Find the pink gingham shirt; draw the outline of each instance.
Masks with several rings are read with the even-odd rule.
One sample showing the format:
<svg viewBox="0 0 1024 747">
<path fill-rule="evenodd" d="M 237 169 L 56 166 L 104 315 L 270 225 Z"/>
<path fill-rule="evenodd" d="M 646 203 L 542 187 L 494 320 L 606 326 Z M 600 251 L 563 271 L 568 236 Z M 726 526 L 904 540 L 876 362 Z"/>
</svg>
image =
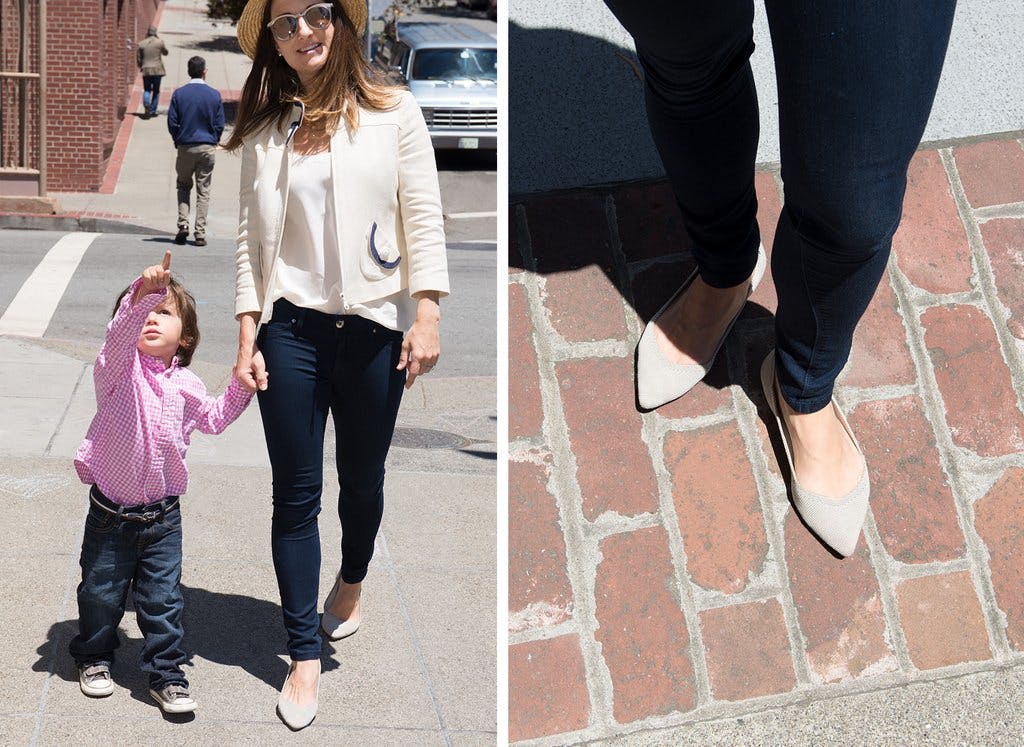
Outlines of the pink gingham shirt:
<svg viewBox="0 0 1024 747">
<path fill-rule="evenodd" d="M 187 491 L 188 475 L 185 458 L 192 430 L 213 434 L 219 434 L 244 411 L 253 396 L 234 379 L 220 398 L 209 397 L 202 381 L 190 371 L 179 366 L 175 357 L 168 368 L 161 359 L 137 352 L 137 343 L 148 314 L 164 300 L 167 290 L 146 294 L 134 306 L 131 300 L 142 281 L 138 277 L 126 294 L 107 329 L 106 339 L 96 360 L 94 371 L 97 412 L 76 455 L 75 468 L 82 482 L 95 485 L 111 500 L 126 506 L 140 505 L 183 494 Z"/>
</svg>

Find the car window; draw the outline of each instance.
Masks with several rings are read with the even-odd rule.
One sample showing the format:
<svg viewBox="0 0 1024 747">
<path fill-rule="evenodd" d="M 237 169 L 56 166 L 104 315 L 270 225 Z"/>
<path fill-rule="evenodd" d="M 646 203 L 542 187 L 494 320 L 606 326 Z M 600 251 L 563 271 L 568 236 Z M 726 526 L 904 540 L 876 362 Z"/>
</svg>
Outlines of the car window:
<svg viewBox="0 0 1024 747">
<path fill-rule="evenodd" d="M 410 52 L 410 48 L 405 44 L 400 42 L 395 44 L 390 64 L 401 68 L 403 74 L 407 74 L 407 68 Z"/>
<path fill-rule="evenodd" d="M 419 49 L 415 58 L 411 78 L 415 80 L 454 80 L 458 79 L 497 80 L 497 50 L 491 49 L 466 47 L 466 48 L 434 49 Z"/>
</svg>

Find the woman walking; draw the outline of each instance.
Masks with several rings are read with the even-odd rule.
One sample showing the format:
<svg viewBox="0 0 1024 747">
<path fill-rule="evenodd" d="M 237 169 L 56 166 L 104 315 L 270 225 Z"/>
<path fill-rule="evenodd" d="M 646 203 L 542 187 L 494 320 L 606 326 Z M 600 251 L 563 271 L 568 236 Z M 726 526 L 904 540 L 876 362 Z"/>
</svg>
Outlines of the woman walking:
<svg viewBox="0 0 1024 747">
<path fill-rule="evenodd" d="M 771 267 L 778 298 L 774 350 L 762 364 L 762 383 L 790 461 L 792 501 L 807 524 L 841 556 L 854 552 L 868 506 L 868 476 L 863 455 L 832 396 L 835 380 L 849 357 L 854 330 L 882 277 L 901 212 L 908 165 L 922 135 L 935 94 L 953 18 L 954 0 L 827 2 L 765 0 L 778 81 L 781 164 L 786 198 L 775 236 Z M 753 169 L 758 137 L 758 106 L 749 59 L 753 49 L 752 0 L 726 0 L 714 3 L 604 0 L 634 38 L 644 73 L 649 125 L 692 240 L 698 269 L 646 327 L 637 351 L 637 389 L 640 406 L 651 409 L 683 395 L 706 374 L 747 297 L 762 277 L 766 259 L 759 238 Z"/>
<path fill-rule="evenodd" d="M 278 702 L 278 715 L 293 730 L 307 726 L 316 715 L 323 633 L 334 641 L 356 632 L 361 620 L 360 593 L 382 516 L 384 467 L 403 390 L 434 366 L 439 356 L 439 300 L 448 290 L 443 223 L 433 150 L 420 110 L 408 92 L 378 83 L 361 55 L 360 36 L 367 19 L 363 0 L 249 0 L 238 23 L 239 45 L 254 62 L 242 93 L 235 131 L 225 147 L 242 151 L 239 237 L 237 250 L 236 315 L 240 324 L 236 377 L 250 389 L 256 389 L 273 473 L 272 551 L 292 662 Z M 320 510 L 324 433 L 328 412 L 333 416 L 337 438 L 338 510 L 342 528 L 341 566 L 318 625 L 318 589 L 321 557 L 317 518 Z"/>
</svg>

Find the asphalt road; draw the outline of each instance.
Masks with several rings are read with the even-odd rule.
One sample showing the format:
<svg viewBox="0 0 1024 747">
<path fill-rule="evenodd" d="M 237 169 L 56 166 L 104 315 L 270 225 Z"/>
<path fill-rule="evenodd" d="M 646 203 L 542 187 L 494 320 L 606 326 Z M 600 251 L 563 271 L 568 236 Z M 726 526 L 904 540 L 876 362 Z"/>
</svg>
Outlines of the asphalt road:
<svg viewBox="0 0 1024 747">
<path fill-rule="evenodd" d="M 237 342 L 237 324 L 233 319 L 234 243 L 225 239 L 213 239 L 207 247 L 175 246 L 167 236 L 100 234 L 86 250 L 55 310 L 42 339 L 99 347 L 113 304 L 121 290 L 148 265 L 158 262 L 167 248 L 173 250 L 172 269 L 196 297 L 202 339 L 194 360 L 226 365 L 233 363 Z M 453 294 L 442 302 L 442 357 L 432 375 L 440 377 L 496 375 L 496 256 L 494 243 L 449 244 L 449 266 Z M 64 233 L 8 230 L 0 232 L 0 253 L 5 271 L 0 276 L 0 315 L 50 249 Z"/>
</svg>

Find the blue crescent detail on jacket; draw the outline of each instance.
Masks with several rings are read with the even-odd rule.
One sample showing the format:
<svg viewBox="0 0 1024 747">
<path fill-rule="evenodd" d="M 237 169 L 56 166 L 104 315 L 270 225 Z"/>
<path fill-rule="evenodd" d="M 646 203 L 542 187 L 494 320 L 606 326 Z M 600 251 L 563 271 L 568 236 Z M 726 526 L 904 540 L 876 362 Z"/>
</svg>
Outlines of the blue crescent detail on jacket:
<svg viewBox="0 0 1024 747">
<path fill-rule="evenodd" d="M 370 237 L 370 249 L 372 257 L 378 264 L 387 269 L 393 269 L 398 266 L 401 261 L 401 256 L 391 262 L 384 260 L 379 254 L 375 244 L 375 236 L 377 228 L 377 222 L 372 223 Z"/>
</svg>

